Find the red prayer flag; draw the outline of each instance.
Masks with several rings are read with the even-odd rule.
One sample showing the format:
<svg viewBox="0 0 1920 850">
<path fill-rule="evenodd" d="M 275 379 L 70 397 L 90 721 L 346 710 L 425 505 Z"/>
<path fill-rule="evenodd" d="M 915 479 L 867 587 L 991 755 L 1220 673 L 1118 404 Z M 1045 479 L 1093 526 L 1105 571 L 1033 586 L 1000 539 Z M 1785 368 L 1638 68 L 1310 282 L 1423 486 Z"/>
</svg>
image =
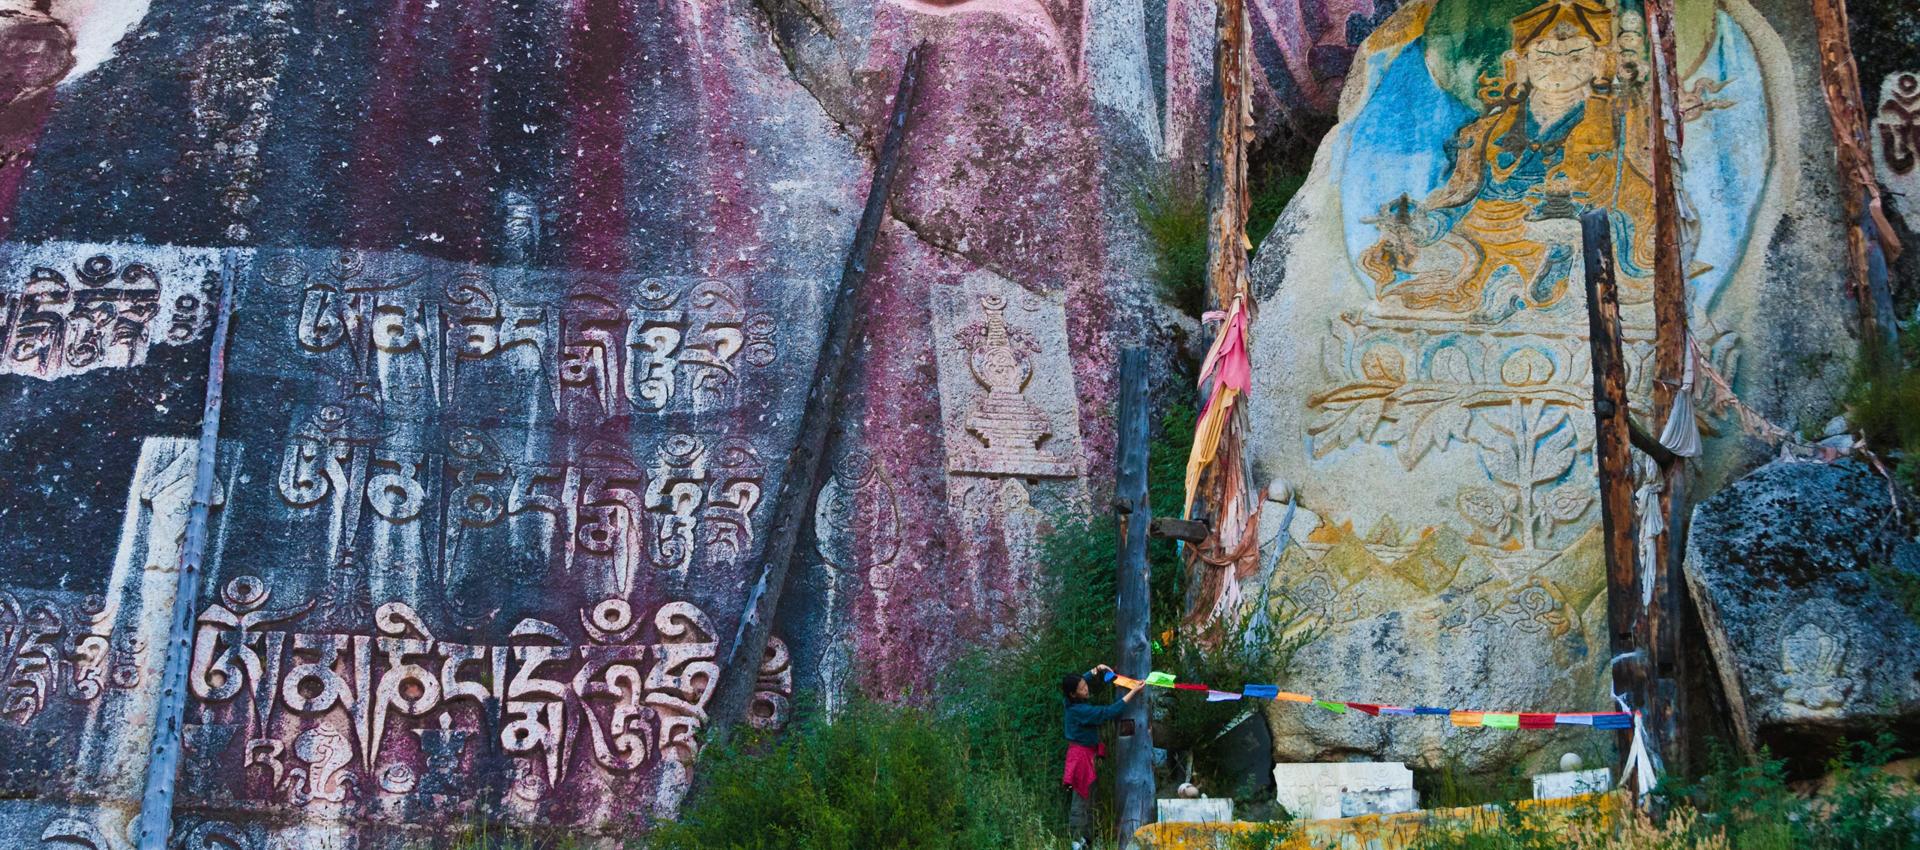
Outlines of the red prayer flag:
<svg viewBox="0 0 1920 850">
<path fill-rule="evenodd" d="M 1175 689 L 1197 691 L 1207 691 L 1211 690 L 1206 684 L 1179 682 L 1174 685 Z"/>
<path fill-rule="evenodd" d="M 1521 713 L 1519 717 L 1520 729 L 1550 729 L 1556 725 L 1556 715 L 1551 713 Z"/>
<path fill-rule="evenodd" d="M 1371 716 L 1378 716 L 1380 712 L 1380 705 L 1376 704 L 1367 704 L 1348 702 L 1346 704 L 1350 709 L 1360 711 Z"/>
</svg>

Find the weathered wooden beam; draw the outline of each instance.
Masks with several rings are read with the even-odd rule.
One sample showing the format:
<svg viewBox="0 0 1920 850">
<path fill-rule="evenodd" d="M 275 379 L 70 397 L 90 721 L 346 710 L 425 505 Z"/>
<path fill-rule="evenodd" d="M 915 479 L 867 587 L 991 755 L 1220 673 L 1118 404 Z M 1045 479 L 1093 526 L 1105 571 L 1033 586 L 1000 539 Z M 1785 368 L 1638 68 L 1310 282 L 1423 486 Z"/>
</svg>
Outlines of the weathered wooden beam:
<svg viewBox="0 0 1920 850">
<path fill-rule="evenodd" d="M 1867 137 L 1868 128 L 1856 61 L 1851 49 L 1845 0 L 1811 0 L 1810 7 L 1819 45 L 1821 79 L 1835 151 L 1848 247 L 1848 281 L 1860 314 L 1863 338 L 1874 340 L 1886 351 L 1897 351 L 1898 316 L 1892 314 L 1892 301 L 1885 274 L 1875 270 L 1899 254 L 1899 241 L 1879 214 L 1879 188 L 1874 178 Z"/>
<path fill-rule="evenodd" d="M 1210 524 L 1203 520 L 1187 520 L 1165 517 L 1157 517 L 1152 519 L 1149 532 L 1152 537 L 1177 540 L 1192 544 L 1203 542 L 1211 530 Z"/>
<path fill-rule="evenodd" d="M 1151 669 L 1149 569 L 1146 553 L 1151 515 L 1148 497 L 1149 406 L 1146 377 L 1147 351 L 1138 347 L 1122 350 L 1120 363 L 1117 474 L 1115 502 L 1129 509 L 1117 512 L 1118 529 L 1116 621 L 1118 673 L 1143 680 Z M 1132 701 L 1122 716 L 1123 733 L 1130 726 L 1131 734 L 1121 734 L 1116 741 L 1116 827 L 1121 848 L 1127 847 L 1135 830 L 1154 819 L 1155 788 L 1151 762 L 1152 743 L 1149 722 L 1150 693 Z"/>
<path fill-rule="evenodd" d="M 867 261 L 882 224 L 907 129 L 907 122 L 918 85 L 925 44 L 910 49 L 899 81 L 864 208 L 836 290 L 826 314 L 825 333 L 814 366 L 811 387 L 793 451 L 787 457 L 774 510 L 760 555 L 763 571 L 745 604 L 738 630 L 724 658 L 723 670 L 711 704 L 709 734 L 716 741 L 724 741 L 749 709 L 778 604 L 800 534 L 812 514 L 825 472 L 824 453 L 838 433 L 841 389 L 855 359 L 853 347 L 859 316 L 857 305 L 867 277 Z"/>
<path fill-rule="evenodd" d="M 1679 171 L 1685 125 L 1680 109 L 1672 0 L 1646 0 L 1643 6 L 1655 74 L 1649 95 L 1655 248 L 1654 281 L 1655 342 L 1650 427 L 1663 430 L 1682 388 L 1688 344 L 1687 254 L 1682 247 Z M 1654 563 L 1641 566 L 1653 571 L 1654 599 L 1645 614 L 1650 675 L 1659 681 L 1644 706 L 1652 732 L 1667 756 L 1682 764 L 1683 716 L 1674 700 L 1685 690 L 1674 681 L 1682 674 L 1678 634 L 1683 621 L 1679 601 L 1686 590 L 1684 581 L 1678 581 L 1681 564 L 1665 530 L 1653 548 Z M 1674 514 L 1685 510 L 1684 496 L 1675 492 L 1684 489 L 1685 463 L 1656 440 L 1634 441 L 1659 464 L 1664 483 L 1655 508 L 1668 520 L 1662 528 L 1672 527 Z"/>
<path fill-rule="evenodd" d="M 1640 611 L 1632 477 L 1630 461 L 1631 431 L 1612 240 L 1606 210 L 1592 210 L 1581 216 L 1596 428 L 1595 452 L 1607 570 L 1607 597 L 1609 648 L 1614 657 L 1631 654 L 1639 648 L 1636 634 Z M 1612 665 L 1615 692 L 1632 695 L 1637 705 L 1645 705 L 1644 666 L 1628 659 Z"/>
<path fill-rule="evenodd" d="M 1650 456 L 1663 469 L 1671 466 L 1681 459 L 1668 449 L 1655 437 L 1629 417 L 1630 438 L 1632 447 Z"/>
<path fill-rule="evenodd" d="M 222 256 L 222 288 L 211 346 L 191 501 L 181 549 L 163 668 L 136 832 L 138 850 L 167 850 L 170 836 L 172 807 L 181 754 L 183 725 L 188 689 L 188 668 L 192 653 L 191 643 L 207 541 L 218 450 L 226 354 L 235 288 L 240 262 L 230 250 Z"/>
</svg>

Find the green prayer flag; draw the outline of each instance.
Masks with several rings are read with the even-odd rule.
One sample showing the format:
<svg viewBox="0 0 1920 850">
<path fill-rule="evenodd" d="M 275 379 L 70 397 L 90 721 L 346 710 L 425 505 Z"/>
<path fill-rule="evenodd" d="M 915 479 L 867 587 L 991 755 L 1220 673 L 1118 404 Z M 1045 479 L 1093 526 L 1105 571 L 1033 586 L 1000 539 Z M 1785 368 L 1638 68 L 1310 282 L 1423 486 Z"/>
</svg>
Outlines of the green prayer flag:
<svg viewBox="0 0 1920 850">
<path fill-rule="evenodd" d="M 1348 708 L 1344 703 L 1322 700 L 1317 700 L 1316 704 L 1321 707 L 1336 714 L 1347 714 Z"/>
<path fill-rule="evenodd" d="M 1483 718 L 1483 726 L 1492 728 L 1519 729 L 1519 715 L 1510 713 L 1484 713 Z"/>
<path fill-rule="evenodd" d="M 1154 671 L 1149 673 L 1143 684 L 1164 687 L 1171 687 L 1175 684 L 1176 680 L 1173 675 L 1163 672 Z"/>
</svg>

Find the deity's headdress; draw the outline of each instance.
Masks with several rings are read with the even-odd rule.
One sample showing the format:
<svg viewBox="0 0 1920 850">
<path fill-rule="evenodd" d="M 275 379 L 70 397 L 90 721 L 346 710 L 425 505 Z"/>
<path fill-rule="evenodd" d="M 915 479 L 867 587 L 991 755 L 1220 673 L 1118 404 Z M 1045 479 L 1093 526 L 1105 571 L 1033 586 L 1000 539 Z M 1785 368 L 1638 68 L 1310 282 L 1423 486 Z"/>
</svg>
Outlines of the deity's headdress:
<svg viewBox="0 0 1920 850">
<path fill-rule="evenodd" d="M 1613 21 L 1615 14 L 1612 4 L 1597 0 L 1550 0 L 1521 14 L 1511 20 L 1513 50 L 1524 51 L 1535 42 L 1543 38 L 1587 37 L 1598 47 L 1608 45 L 1613 39 Z"/>
</svg>

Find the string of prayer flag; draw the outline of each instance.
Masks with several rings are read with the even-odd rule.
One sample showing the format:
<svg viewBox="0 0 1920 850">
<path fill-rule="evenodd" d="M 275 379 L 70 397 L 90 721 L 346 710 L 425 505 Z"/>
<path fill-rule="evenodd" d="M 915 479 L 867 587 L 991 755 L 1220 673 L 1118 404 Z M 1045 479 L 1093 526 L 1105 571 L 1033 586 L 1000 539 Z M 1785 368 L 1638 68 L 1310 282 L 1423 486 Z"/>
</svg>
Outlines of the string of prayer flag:
<svg viewBox="0 0 1920 850">
<path fill-rule="evenodd" d="M 1109 672 L 1105 676 L 1106 680 L 1129 689 L 1150 686 L 1205 693 L 1208 702 L 1259 699 L 1310 704 L 1336 714 L 1360 713 L 1372 716 L 1442 716 L 1455 727 L 1527 730 L 1545 730 L 1561 726 L 1585 726 L 1602 730 L 1625 730 L 1633 728 L 1633 715 L 1627 712 L 1571 713 L 1536 712 L 1492 712 L 1460 710 L 1428 706 L 1411 707 L 1321 699 L 1303 694 L 1281 691 L 1276 685 L 1246 684 L 1238 692 L 1219 690 L 1205 684 L 1180 682 L 1173 674 L 1153 670 L 1143 681 Z"/>
</svg>

